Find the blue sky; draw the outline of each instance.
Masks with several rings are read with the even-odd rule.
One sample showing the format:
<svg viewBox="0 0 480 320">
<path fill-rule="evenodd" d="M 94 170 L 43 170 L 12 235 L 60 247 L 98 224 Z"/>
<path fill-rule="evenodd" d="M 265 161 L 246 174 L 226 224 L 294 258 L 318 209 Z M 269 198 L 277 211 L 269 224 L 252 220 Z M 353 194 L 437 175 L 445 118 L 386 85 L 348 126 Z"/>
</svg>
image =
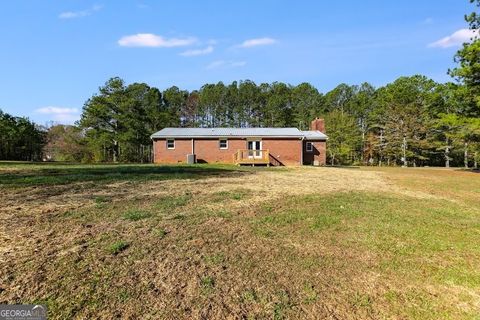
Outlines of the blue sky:
<svg viewBox="0 0 480 320">
<path fill-rule="evenodd" d="M 66 1 L 18 1 L 0 2 L 0 108 L 11 114 L 28 117 L 42 124 L 49 120 L 70 123 L 78 119 L 84 102 L 111 76 L 121 76 L 127 83 L 142 82 L 163 89 L 173 85 L 189 90 L 199 88 L 202 84 L 249 79 L 258 83 L 280 81 L 295 84 L 310 82 L 323 93 L 341 83 L 356 84 L 367 81 L 376 86 L 381 86 L 403 75 L 423 74 L 441 82 L 450 81 L 445 71 L 453 65 L 452 58 L 460 43 L 470 36 L 462 16 L 475 8 L 465 0 L 421 0 L 387 1 L 383 0 L 311 1 L 250 0 L 238 1 Z"/>
</svg>

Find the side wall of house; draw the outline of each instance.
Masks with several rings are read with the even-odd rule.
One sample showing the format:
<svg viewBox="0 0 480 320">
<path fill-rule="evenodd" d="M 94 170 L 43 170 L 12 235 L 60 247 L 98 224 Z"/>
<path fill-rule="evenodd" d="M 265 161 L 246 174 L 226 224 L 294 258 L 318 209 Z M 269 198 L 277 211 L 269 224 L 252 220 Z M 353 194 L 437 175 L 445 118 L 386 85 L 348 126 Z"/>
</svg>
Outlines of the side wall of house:
<svg viewBox="0 0 480 320">
<path fill-rule="evenodd" d="M 175 139 L 175 149 L 168 149 L 166 143 L 166 139 L 155 139 L 153 143 L 154 145 L 154 163 L 170 164 L 177 163 L 185 163 L 187 160 L 187 155 L 191 154 L 192 146 L 192 139 Z"/>
<path fill-rule="evenodd" d="M 303 142 L 304 147 L 303 148 L 304 152 L 303 155 L 304 161 L 303 159 L 303 164 L 308 165 L 312 165 L 316 163 L 321 166 L 326 165 L 326 141 L 315 141 L 309 140 Z M 306 151 L 306 143 L 310 141 L 313 145 L 313 151 Z"/>
<path fill-rule="evenodd" d="M 301 165 L 302 159 L 301 160 L 302 150 L 302 140 L 298 139 L 262 139 L 262 149 L 269 150 L 271 162 L 272 165 L 276 165 L 295 166 Z"/>
<path fill-rule="evenodd" d="M 233 163 L 233 156 L 235 152 L 239 149 L 246 149 L 246 143 L 244 139 L 227 139 L 228 143 L 228 149 L 220 149 L 219 144 L 219 139 L 195 139 L 195 145 L 194 147 L 197 160 L 198 163 Z"/>
<path fill-rule="evenodd" d="M 247 149 L 247 139 L 228 139 L 228 149 L 219 149 L 219 139 L 194 139 L 194 152 L 199 163 L 233 163 L 233 154 L 239 149 Z M 262 149 L 269 150 L 272 160 L 271 165 L 301 165 L 302 140 L 298 139 L 270 139 L 262 138 Z M 168 149 L 166 145 L 166 139 L 154 139 L 154 163 L 186 163 L 187 155 L 192 153 L 192 139 L 175 139 L 175 149 Z"/>
</svg>

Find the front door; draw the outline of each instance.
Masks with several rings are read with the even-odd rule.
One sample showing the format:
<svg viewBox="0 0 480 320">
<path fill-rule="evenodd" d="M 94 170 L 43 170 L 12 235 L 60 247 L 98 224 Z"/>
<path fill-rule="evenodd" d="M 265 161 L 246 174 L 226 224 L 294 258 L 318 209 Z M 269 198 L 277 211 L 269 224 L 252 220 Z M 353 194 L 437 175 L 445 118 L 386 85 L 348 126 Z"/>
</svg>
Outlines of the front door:
<svg viewBox="0 0 480 320">
<path fill-rule="evenodd" d="M 260 158 L 262 157 L 261 150 L 261 141 L 259 140 L 249 140 L 251 141 L 247 141 L 247 149 L 249 150 L 248 154 L 249 158 Z"/>
</svg>

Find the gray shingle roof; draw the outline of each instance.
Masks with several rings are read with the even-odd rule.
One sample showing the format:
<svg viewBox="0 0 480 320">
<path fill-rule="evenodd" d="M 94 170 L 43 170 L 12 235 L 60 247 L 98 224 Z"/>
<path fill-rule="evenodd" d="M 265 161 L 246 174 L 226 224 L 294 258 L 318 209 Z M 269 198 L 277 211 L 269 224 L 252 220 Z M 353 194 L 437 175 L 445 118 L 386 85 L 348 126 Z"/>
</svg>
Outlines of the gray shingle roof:
<svg viewBox="0 0 480 320">
<path fill-rule="evenodd" d="M 319 131 L 301 131 L 304 136 L 306 140 L 326 140 L 328 137 L 323 133 Z"/>
<path fill-rule="evenodd" d="M 151 135 L 151 138 L 200 138 L 233 137 L 271 137 L 294 138 L 299 138 L 326 140 L 327 136 L 319 131 L 301 131 L 296 128 L 165 128 Z"/>
</svg>

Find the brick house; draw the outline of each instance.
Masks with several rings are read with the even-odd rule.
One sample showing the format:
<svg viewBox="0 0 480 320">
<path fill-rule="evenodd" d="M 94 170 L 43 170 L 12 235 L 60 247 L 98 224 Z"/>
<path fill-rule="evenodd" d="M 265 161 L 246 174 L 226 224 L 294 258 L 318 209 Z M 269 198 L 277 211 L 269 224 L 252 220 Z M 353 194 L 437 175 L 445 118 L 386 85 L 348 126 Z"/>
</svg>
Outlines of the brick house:
<svg viewBox="0 0 480 320">
<path fill-rule="evenodd" d="M 300 165 L 326 165 L 326 144 L 327 136 L 323 133 L 325 129 L 323 119 L 316 118 L 311 124 L 310 131 L 302 131 L 295 128 L 165 128 L 155 133 L 150 137 L 153 141 L 154 163 L 220 163 L 259 165 L 289 166 Z"/>
</svg>

